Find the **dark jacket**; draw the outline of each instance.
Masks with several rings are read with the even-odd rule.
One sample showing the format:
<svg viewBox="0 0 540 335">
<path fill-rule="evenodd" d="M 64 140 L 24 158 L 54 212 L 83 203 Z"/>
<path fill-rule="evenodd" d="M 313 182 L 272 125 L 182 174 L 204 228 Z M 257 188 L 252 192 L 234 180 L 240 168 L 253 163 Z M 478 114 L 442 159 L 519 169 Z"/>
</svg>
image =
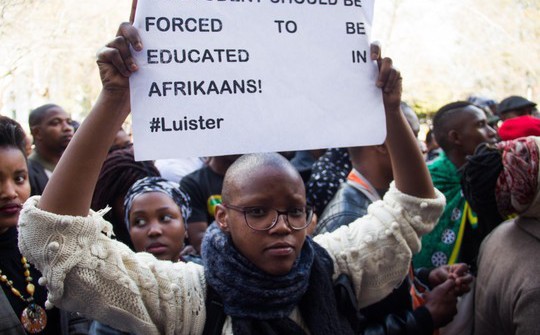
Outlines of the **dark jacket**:
<svg viewBox="0 0 540 335">
<path fill-rule="evenodd" d="M 28 159 L 28 165 L 29 179 L 31 187 L 31 196 L 37 195 L 41 195 L 49 179 L 45 172 L 45 168 L 37 161 L 32 159 Z"/>
<path fill-rule="evenodd" d="M 396 288 L 393 292 L 384 299 L 359 311 L 366 320 L 362 334 L 369 335 L 401 335 L 410 334 L 427 335 L 433 333 L 434 327 L 431 315 L 425 306 L 413 309 L 409 280 L 405 279 L 400 287 Z M 376 194 L 368 194 L 365 189 L 361 191 L 356 187 L 354 182 L 348 181 L 341 184 L 336 194 L 327 206 L 318 223 L 315 234 L 334 231 L 341 226 L 349 223 L 367 214 L 367 208 L 377 196 Z"/>
</svg>

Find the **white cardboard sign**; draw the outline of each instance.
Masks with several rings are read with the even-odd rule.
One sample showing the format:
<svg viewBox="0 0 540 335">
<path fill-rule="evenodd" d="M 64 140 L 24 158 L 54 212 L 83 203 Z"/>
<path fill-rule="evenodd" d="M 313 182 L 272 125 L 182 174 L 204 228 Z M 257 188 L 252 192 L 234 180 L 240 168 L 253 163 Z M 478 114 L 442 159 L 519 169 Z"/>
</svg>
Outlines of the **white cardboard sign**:
<svg viewBox="0 0 540 335">
<path fill-rule="evenodd" d="M 372 25 L 374 0 L 139 0 L 134 24 L 142 38 L 144 50 L 134 54 L 140 69 L 130 78 L 134 143 L 136 160 L 224 155 L 257 152 L 284 151 L 379 144 L 383 142 L 386 132 L 381 90 L 375 87 L 377 65 L 370 60 L 369 35 Z"/>
</svg>

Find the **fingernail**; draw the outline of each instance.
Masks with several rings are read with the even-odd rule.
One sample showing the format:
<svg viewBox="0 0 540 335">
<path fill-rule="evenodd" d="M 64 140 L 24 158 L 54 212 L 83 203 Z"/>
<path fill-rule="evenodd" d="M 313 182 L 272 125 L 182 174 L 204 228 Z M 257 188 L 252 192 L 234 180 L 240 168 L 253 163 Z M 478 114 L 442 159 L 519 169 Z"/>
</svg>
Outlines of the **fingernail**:
<svg viewBox="0 0 540 335">
<path fill-rule="evenodd" d="M 141 42 L 137 42 L 134 46 L 135 50 L 140 51 L 141 51 L 143 47 Z"/>
</svg>

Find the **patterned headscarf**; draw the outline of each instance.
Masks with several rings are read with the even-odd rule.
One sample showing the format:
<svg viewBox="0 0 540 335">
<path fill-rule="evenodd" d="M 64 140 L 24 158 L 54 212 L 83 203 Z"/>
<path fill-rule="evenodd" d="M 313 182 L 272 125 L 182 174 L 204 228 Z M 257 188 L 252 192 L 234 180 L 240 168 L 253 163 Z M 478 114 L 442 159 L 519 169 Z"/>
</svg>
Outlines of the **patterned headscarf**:
<svg viewBox="0 0 540 335">
<path fill-rule="evenodd" d="M 496 145 L 501 152 L 502 158 L 503 169 L 498 178 L 496 186 L 497 202 L 497 206 L 501 214 L 506 215 L 517 213 L 522 213 L 529 208 L 536 196 L 538 184 L 539 160 L 539 150 L 536 141 L 534 137 L 525 137 L 514 140 L 501 142 Z"/>
<path fill-rule="evenodd" d="M 124 202 L 125 213 L 124 218 L 125 223 L 129 231 L 130 224 L 129 221 L 129 213 L 135 198 L 142 194 L 152 192 L 160 192 L 165 194 L 172 198 L 174 202 L 178 205 L 181 211 L 184 222 L 186 223 L 191 213 L 190 201 L 189 196 L 180 190 L 179 186 L 161 177 L 146 177 L 134 183 L 128 191 L 125 197 Z"/>
</svg>

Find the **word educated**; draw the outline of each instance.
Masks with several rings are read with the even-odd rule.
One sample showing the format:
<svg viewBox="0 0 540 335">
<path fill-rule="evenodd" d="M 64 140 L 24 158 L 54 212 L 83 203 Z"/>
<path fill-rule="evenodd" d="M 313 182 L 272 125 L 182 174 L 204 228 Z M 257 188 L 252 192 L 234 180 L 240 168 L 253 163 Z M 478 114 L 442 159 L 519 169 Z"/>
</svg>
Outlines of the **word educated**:
<svg viewBox="0 0 540 335">
<path fill-rule="evenodd" d="M 193 63 L 200 63 L 245 62 L 249 61 L 249 54 L 247 50 L 241 49 L 204 49 L 200 50 L 196 49 L 175 49 L 171 50 L 165 49 L 147 49 L 147 60 L 148 64 L 159 64 L 180 63 L 184 63 L 188 62 Z"/>
</svg>

